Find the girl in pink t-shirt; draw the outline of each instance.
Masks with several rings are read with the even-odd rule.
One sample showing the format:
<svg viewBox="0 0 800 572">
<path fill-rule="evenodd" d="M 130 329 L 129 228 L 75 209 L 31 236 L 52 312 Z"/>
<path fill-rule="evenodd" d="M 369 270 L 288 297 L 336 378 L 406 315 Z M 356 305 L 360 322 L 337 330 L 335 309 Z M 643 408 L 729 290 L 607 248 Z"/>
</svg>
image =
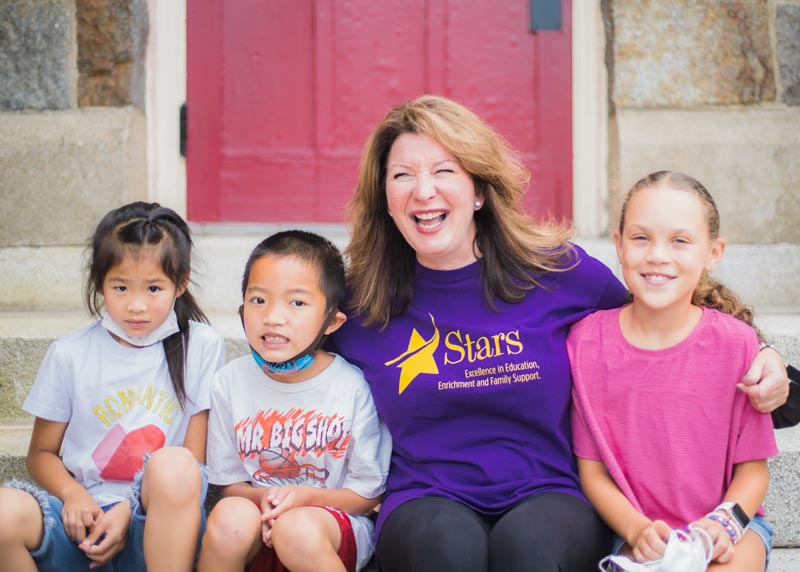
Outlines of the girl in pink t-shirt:
<svg viewBox="0 0 800 572">
<path fill-rule="evenodd" d="M 767 457 L 777 454 L 770 416 L 756 411 L 737 387 L 759 349 L 756 331 L 751 327 L 752 315 L 733 293 L 707 275 L 720 262 L 726 243 L 719 236 L 719 214 L 710 193 L 698 182 L 685 174 L 663 171 L 648 176 L 636 183 L 625 198 L 619 228 L 614 237 L 623 275 L 633 301 L 622 308 L 594 313 L 573 327 L 567 343 L 574 380 L 573 436 L 583 491 L 618 537 L 622 552 L 641 562 L 663 557 L 671 530 L 699 525 L 714 543 L 709 570 L 764 570 L 772 535 L 760 508 L 768 487 Z"/>
</svg>

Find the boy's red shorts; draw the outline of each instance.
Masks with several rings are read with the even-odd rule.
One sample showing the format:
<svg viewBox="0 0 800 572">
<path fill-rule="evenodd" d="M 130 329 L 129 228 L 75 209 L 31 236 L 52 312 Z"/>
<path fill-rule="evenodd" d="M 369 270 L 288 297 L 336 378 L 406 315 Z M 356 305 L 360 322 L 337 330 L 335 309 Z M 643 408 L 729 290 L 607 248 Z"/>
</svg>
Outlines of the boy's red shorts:
<svg viewBox="0 0 800 572">
<path fill-rule="evenodd" d="M 351 521 L 345 513 L 331 507 L 320 507 L 328 511 L 336 520 L 339 526 L 341 539 L 338 554 L 346 568 L 347 572 L 356 572 L 357 554 L 357 548 Z M 263 545 L 247 572 L 289 572 L 287 568 L 281 563 L 273 549 Z"/>
</svg>

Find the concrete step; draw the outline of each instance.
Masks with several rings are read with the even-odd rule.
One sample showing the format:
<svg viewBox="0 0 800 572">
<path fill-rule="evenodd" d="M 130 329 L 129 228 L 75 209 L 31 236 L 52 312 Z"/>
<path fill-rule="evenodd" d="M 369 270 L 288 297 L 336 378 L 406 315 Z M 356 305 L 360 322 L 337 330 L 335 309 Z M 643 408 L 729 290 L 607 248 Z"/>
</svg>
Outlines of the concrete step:
<svg viewBox="0 0 800 572">
<path fill-rule="evenodd" d="M 48 247 L 0 247 L 0 293 L 0 310 L 38 309 L 81 309 L 82 270 L 85 264 L 83 246 L 52 246 Z M 273 232 L 287 228 L 292 225 L 193 225 L 195 229 L 196 256 L 193 288 L 205 310 L 214 313 L 234 313 L 241 300 L 241 275 L 248 254 L 259 241 Z M 758 313 L 782 313 L 788 308 L 800 306 L 800 282 L 797 278 L 797 270 L 800 266 L 800 244 L 773 244 L 769 245 L 728 245 L 722 265 L 714 274 L 739 294 L 744 302 L 754 307 Z M 608 239 L 579 239 L 575 241 L 619 274 L 618 265 L 612 241 Z M 319 233 L 329 238 L 340 247 L 344 247 L 349 238 L 343 225 L 296 225 L 301 228 Z"/>
<path fill-rule="evenodd" d="M 777 548 L 773 551 L 768 568 L 769 572 L 797 572 L 800 568 L 800 549 L 796 548 Z"/>
<path fill-rule="evenodd" d="M 800 547 L 800 478 L 800 426 L 779 430 L 775 432 L 778 447 L 780 452 L 778 456 L 769 460 L 770 484 L 764 505 L 768 518 L 775 528 L 774 542 L 776 546 L 785 546 Z M 800 570 L 800 565 L 795 570 Z"/>
</svg>

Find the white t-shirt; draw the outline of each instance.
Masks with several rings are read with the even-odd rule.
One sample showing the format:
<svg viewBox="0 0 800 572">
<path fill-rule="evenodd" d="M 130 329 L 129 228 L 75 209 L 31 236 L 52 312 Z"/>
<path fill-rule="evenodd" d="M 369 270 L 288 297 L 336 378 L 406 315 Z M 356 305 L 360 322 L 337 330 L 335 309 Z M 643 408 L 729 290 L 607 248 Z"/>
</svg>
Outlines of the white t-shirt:
<svg viewBox="0 0 800 572">
<path fill-rule="evenodd" d="M 162 343 L 140 348 L 125 347 L 116 341 L 99 321 L 52 343 L 40 367 L 35 382 L 23 406 L 26 411 L 39 418 L 68 424 L 63 441 L 62 458 L 66 467 L 101 506 L 125 499 L 134 476 L 141 467 L 143 455 L 165 446 L 182 445 L 191 416 L 210 407 L 210 378 L 225 362 L 224 340 L 218 332 L 206 324 L 191 322 L 185 374 L 186 406 L 182 411 L 172 385 Z"/>
<path fill-rule="evenodd" d="M 300 383 L 282 383 L 267 377 L 249 354 L 230 362 L 217 372 L 212 383 L 207 456 L 210 482 L 219 485 L 248 482 L 255 486 L 305 485 L 335 489 L 347 488 L 366 498 L 375 498 L 384 492 L 391 451 L 391 441 L 388 431 L 376 412 L 370 391 L 361 371 L 339 356 L 317 376 Z M 373 524 L 367 517 L 349 515 L 358 547 L 358 568 L 362 568 L 372 553 Z"/>
</svg>

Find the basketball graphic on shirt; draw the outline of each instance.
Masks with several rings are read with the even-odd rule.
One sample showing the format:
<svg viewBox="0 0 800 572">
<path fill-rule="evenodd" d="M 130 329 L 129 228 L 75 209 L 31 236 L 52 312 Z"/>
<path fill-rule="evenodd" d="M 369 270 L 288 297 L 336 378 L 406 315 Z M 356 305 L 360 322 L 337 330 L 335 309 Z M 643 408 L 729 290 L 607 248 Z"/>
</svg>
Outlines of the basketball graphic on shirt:
<svg viewBox="0 0 800 572">
<path fill-rule="evenodd" d="M 154 425 L 149 425 L 126 432 L 122 426 L 115 424 L 92 454 L 92 458 L 100 471 L 100 477 L 109 481 L 133 481 L 135 474 L 143 467 L 143 456 L 163 447 L 166 439 L 162 430 Z"/>
<path fill-rule="evenodd" d="M 258 454 L 260 470 L 253 475 L 255 481 L 271 485 L 281 486 L 290 483 L 297 485 L 310 484 L 308 485 L 323 484 L 328 475 L 327 469 L 310 464 L 300 464 L 296 459 L 285 456 L 280 450 L 264 449 Z"/>
</svg>

